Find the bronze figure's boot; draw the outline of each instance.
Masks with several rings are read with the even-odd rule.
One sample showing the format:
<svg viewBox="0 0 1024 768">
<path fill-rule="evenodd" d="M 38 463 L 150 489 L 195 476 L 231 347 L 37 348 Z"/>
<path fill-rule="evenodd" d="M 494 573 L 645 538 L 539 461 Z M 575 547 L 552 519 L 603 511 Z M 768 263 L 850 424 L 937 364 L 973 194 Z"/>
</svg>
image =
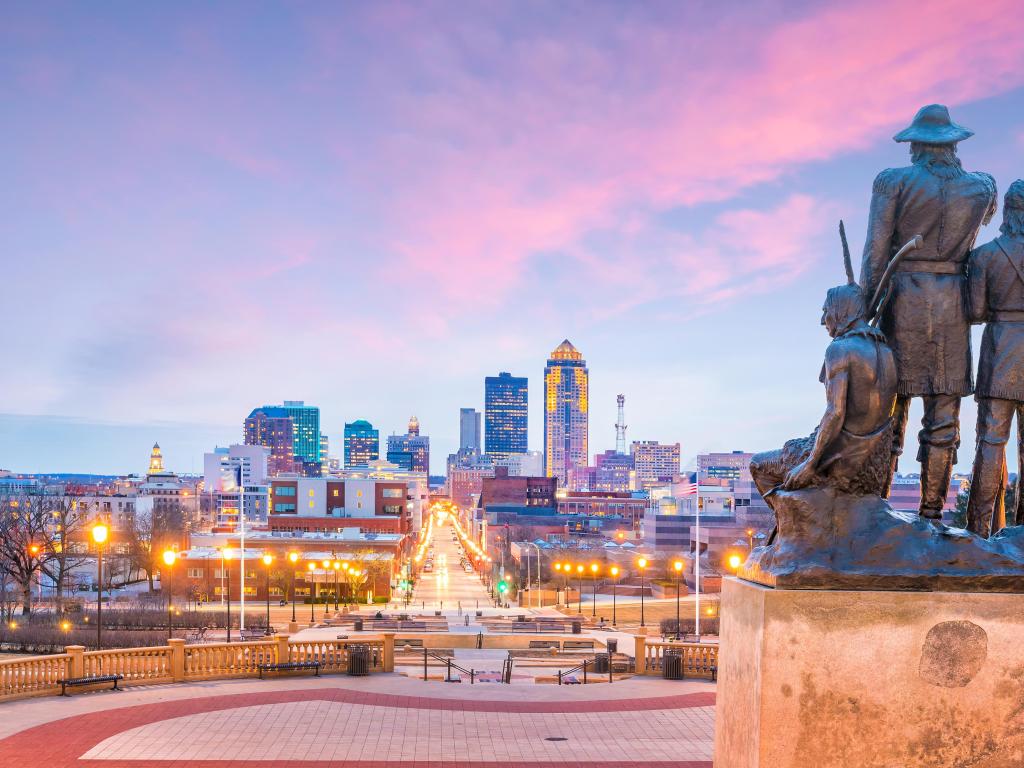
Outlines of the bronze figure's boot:
<svg viewBox="0 0 1024 768">
<path fill-rule="evenodd" d="M 921 492 L 920 515 L 926 519 L 940 520 L 948 492 L 953 468 L 954 451 L 952 447 L 946 447 L 922 445 L 920 450 L 921 468 Z"/>
<path fill-rule="evenodd" d="M 977 449 L 967 509 L 967 530 L 985 538 L 991 535 L 994 510 L 1004 490 L 1003 486 L 1005 446 L 979 441 Z"/>
</svg>

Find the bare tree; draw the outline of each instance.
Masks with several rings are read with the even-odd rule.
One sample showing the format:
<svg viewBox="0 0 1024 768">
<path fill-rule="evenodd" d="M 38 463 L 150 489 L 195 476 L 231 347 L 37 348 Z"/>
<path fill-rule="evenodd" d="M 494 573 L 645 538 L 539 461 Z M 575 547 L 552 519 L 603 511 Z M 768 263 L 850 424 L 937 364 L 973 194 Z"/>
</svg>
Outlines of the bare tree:
<svg viewBox="0 0 1024 768">
<path fill-rule="evenodd" d="M 42 493 L 15 493 L 4 495 L 0 500 L 0 566 L 14 581 L 21 593 L 22 615 L 26 617 L 32 613 L 32 586 L 44 563 L 52 551 L 52 528 L 49 515 L 49 497 Z"/>
<path fill-rule="evenodd" d="M 88 515 L 80 504 L 80 496 L 74 489 L 60 494 L 44 497 L 47 501 L 45 506 L 49 517 L 50 534 L 47 541 L 47 553 L 40 565 L 41 571 L 50 578 L 55 585 L 54 599 L 58 613 L 63 613 L 64 607 L 65 588 L 74 569 L 90 560 L 86 528 L 88 521 Z"/>
</svg>

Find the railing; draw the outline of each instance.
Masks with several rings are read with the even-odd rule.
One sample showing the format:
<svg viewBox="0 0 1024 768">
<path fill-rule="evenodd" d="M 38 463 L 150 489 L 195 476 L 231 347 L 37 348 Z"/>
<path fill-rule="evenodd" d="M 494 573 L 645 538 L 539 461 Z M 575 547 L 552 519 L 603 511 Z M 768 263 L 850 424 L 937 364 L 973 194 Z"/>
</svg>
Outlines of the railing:
<svg viewBox="0 0 1024 768">
<path fill-rule="evenodd" d="M 240 643 L 219 643 L 187 646 L 184 650 L 184 674 L 186 679 L 204 679 L 253 676 L 258 674 L 258 666 L 262 664 L 273 664 L 278 662 L 277 641 L 248 641 Z"/>
<path fill-rule="evenodd" d="M 670 650 L 680 653 L 682 660 L 682 670 L 684 677 L 701 677 L 714 678 L 717 674 L 719 645 L 707 644 L 647 641 L 644 646 L 643 674 L 661 674 L 663 669 L 665 651 Z M 637 658 L 637 672 L 641 672 L 640 659 Z"/>
<path fill-rule="evenodd" d="M 475 683 L 475 678 L 476 674 L 474 668 L 467 669 L 454 663 L 452 657 L 433 652 L 426 648 L 423 648 L 423 680 L 428 681 L 428 663 L 429 657 L 440 661 L 446 666 L 446 673 L 445 682 L 452 682 L 451 674 L 453 668 L 457 671 L 469 676 L 471 685 Z"/>
<path fill-rule="evenodd" d="M 167 682 L 172 681 L 171 646 L 149 647 L 83 652 L 83 678 L 102 675 L 119 674 L 123 676 L 125 683 L 154 682 Z"/>
<path fill-rule="evenodd" d="M 318 661 L 322 672 L 346 672 L 349 667 L 349 645 L 370 646 L 370 671 L 384 671 L 385 641 L 355 639 L 348 641 L 294 641 L 289 644 L 290 657 L 288 661 Z M 392 636 L 392 654 L 394 640 Z"/>
<path fill-rule="evenodd" d="M 0 662 L 0 697 L 22 697 L 52 692 L 59 688 L 57 681 L 66 677 L 69 673 L 71 654 L 65 653 L 47 656 L 24 658 Z"/>
<path fill-rule="evenodd" d="M 138 685 L 258 676 L 259 666 L 290 661 L 318 661 L 322 672 L 348 672 L 351 645 L 370 646 L 369 672 L 394 671 L 394 633 L 383 633 L 382 637 L 343 641 L 290 641 L 288 635 L 281 634 L 266 640 L 196 645 L 186 645 L 184 639 L 172 639 L 167 646 L 87 651 L 81 646 L 69 646 L 65 653 L 0 661 L 0 701 L 61 692 L 59 681 L 64 679 L 116 674 L 123 676 L 125 685 Z"/>
</svg>

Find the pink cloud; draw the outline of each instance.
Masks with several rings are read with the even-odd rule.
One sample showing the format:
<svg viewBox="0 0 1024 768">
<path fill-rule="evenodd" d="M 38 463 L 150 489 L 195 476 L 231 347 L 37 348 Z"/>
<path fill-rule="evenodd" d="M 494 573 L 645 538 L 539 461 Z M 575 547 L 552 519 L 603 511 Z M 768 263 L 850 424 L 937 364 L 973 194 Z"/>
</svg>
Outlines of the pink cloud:
<svg viewBox="0 0 1024 768">
<path fill-rule="evenodd" d="M 654 217 L 667 207 L 727 200 L 749 187 L 773 179 L 802 164 L 865 148 L 907 121 L 919 105 L 936 99 L 955 104 L 995 94 L 1024 82 L 1024 36 L 1012 2 L 991 2 L 965 13 L 957 2 L 935 2 L 924 13 L 919 3 L 879 2 L 813 7 L 796 19 L 775 21 L 756 8 L 688 27 L 628 15 L 608 37 L 595 37 L 585 21 L 579 34 L 547 35 L 531 31 L 513 39 L 495 40 L 492 18 L 452 20 L 404 11 L 379 21 L 406 46 L 418 64 L 414 87 L 388 71 L 375 74 L 398 114 L 416 129 L 382 136 L 383 174 L 401 175 L 403 182 L 383 211 L 395 225 L 384 238 L 403 258 L 401 265 L 457 306 L 479 306 L 518 288 L 531 261 L 567 258 L 589 231 L 628 222 L 632 228 L 655 227 Z M 647 267 L 643 254 L 635 254 L 634 271 Z"/>
</svg>

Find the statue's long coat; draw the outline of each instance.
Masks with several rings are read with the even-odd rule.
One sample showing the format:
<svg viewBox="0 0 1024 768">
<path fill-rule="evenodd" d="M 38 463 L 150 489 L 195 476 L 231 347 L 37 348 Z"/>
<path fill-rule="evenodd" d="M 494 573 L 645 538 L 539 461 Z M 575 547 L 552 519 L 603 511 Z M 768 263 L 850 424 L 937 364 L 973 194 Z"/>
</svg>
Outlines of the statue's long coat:
<svg viewBox="0 0 1024 768">
<path fill-rule="evenodd" d="M 969 258 L 969 287 L 971 314 L 974 321 L 987 323 L 982 339 L 976 396 L 998 398 L 1020 402 L 1024 401 L 1024 321 L 1016 319 L 1008 321 L 1002 319 L 1004 313 L 1014 313 L 1013 317 L 1024 316 L 1024 238 L 1003 235 L 975 249 Z"/>
<path fill-rule="evenodd" d="M 872 297 L 887 264 L 896 251 L 916 234 L 923 236 L 923 248 L 907 254 L 907 260 L 890 284 L 891 297 L 879 324 L 895 353 L 898 375 L 898 394 L 911 396 L 943 394 L 965 396 L 973 391 L 970 338 L 964 274 L 967 259 L 981 226 L 995 213 L 996 187 L 993 177 L 985 173 L 965 171 L 958 166 L 923 162 L 908 167 L 885 170 L 875 179 L 860 280 L 866 296 Z"/>
</svg>

